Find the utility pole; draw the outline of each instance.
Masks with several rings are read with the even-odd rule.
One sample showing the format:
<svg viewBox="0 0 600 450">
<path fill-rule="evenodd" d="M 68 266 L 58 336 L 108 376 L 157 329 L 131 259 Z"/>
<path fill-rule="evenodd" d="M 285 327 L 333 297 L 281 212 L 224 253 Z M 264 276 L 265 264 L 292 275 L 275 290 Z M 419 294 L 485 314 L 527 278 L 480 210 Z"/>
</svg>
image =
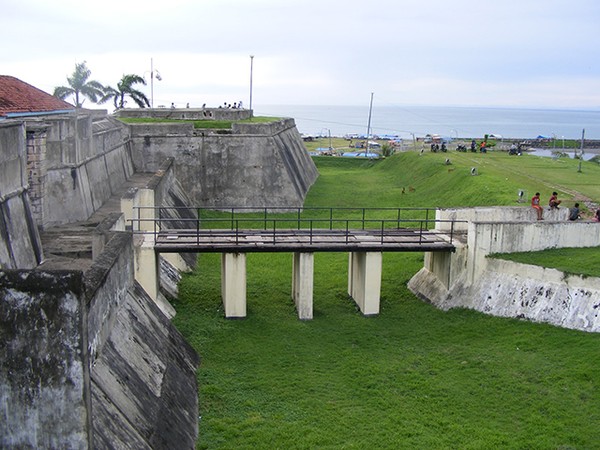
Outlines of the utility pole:
<svg viewBox="0 0 600 450">
<path fill-rule="evenodd" d="M 371 115 L 372 111 L 373 97 L 374 93 L 372 92 L 371 94 L 368 120 L 367 133 L 367 140 L 366 151 L 368 157 L 369 149 L 369 142 L 371 123 Z"/>
<path fill-rule="evenodd" d="M 252 94 L 253 74 L 253 61 L 254 55 L 250 55 L 250 89 L 249 104 L 249 108 L 251 112 L 252 116 L 253 115 L 252 110 Z"/>
<path fill-rule="evenodd" d="M 154 92 L 153 83 L 154 85 L 153 80 L 154 76 L 153 75 L 153 58 L 151 58 L 151 68 L 150 73 L 151 83 L 150 81 L 151 87 L 151 108 L 153 108 L 153 90 Z"/>
</svg>

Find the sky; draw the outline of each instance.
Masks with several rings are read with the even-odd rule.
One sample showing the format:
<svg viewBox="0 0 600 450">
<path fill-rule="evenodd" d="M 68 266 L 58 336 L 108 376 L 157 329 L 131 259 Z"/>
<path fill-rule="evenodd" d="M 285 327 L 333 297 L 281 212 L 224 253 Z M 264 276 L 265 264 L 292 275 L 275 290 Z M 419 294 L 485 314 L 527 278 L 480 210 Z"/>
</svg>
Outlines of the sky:
<svg viewBox="0 0 600 450">
<path fill-rule="evenodd" d="M 247 108 L 251 91 L 254 110 L 263 105 L 366 105 L 373 91 L 381 105 L 468 106 L 563 109 L 600 109 L 600 61 L 598 50 L 600 39 L 600 2 L 596 0 L 335 0 L 104 0 L 98 3 L 85 0 L 0 0 L 0 28 L 3 32 L 3 43 L 0 49 L 0 74 L 14 76 L 51 94 L 56 86 L 65 85 L 76 64 L 85 61 L 92 74 L 89 78 L 114 87 L 124 74 L 138 74 L 149 82 L 140 88 L 156 106 L 215 106 L 242 101 Z M 152 73 L 161 77 L 150 84 Z M 98 107 L 86 101 L 85 107 Z"/>
</svg>

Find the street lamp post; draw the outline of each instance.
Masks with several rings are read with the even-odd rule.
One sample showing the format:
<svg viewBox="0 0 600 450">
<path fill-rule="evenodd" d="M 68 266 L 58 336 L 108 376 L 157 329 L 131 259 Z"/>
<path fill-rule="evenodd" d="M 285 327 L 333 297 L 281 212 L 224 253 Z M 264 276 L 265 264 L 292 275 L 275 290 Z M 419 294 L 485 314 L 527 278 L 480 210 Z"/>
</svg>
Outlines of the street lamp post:
<svg viewBox="0 0 600 450">
<path fill-rule="evenodd" d="M 150 105 L 151 103 L 151 108 L 153 108 L 154 86 L 154 78 L 156 77 L 157 80 L 160 81 L 162 80 L 161 76 L 159 72 L 154 70 L 153 65 L 153 60 L 151 57 L 150 83 L 151 87 L 151 98 Z"/>
<path fill-rule="evenodd" d="M 582 132 L 580 150 L 580 157 L 578 167 L 578 172 L 582 172 L 582 161 L 584 157 L 584 143 L 585 129 L 583 129 Z"/>
<path fill-rule="evenodd" d="M 252 115 L 252 95 L 253 75 L 253 63 L 254 55 L 250 55 L 250 87 L 249 104 L 249 108 Z"/>
</svg>

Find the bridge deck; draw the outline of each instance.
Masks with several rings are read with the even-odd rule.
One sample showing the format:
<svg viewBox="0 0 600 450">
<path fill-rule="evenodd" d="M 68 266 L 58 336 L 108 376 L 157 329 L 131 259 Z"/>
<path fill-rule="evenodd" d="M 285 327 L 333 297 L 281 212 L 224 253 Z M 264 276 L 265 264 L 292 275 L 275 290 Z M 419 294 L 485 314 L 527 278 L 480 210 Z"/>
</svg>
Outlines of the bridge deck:
<svg viewBox="0 0 600 450">
<path fill-rule="evenodd" d="M 155 250 L 159 252 L 234 252 L 238 253 L 251 252 L 329 252 L 352 251 L 387 252 L 454 251 L 455 247 L 449 235 L 431 230 L 401 228 L 390 228 L 381 230 L 367 229 L 351 230 L 307 229 L 287 229 L 267 230 L 245 229 L 232 230 L 214 229 L 185 229 L 156 232 Z"/>
</svg>

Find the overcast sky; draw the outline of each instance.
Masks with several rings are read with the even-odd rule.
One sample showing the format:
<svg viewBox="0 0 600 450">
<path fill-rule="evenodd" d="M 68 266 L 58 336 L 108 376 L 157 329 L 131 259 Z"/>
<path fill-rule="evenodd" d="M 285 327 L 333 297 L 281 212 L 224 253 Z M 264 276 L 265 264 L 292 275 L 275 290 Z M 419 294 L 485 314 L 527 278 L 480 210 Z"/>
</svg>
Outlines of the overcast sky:
<svg viewBox="0 0 600 450">
<path fill-rule="evenodd" d="M 336 105 L 365 105 L 374 91 L 380 105 L 504 106 L 512 107 L 600 109 L 600 0 L 373 0 L 107 0 L 92 2 L 85 0 L 0 0 L 0 27 L 3 33 L 0 62 L 0 74 L 14 76 L 52 94 L 55 86 L 65 85 L 77 62 L 86 61 L 93 79 L 114 87 L 123 74 L 135 73 L 150 79 L 151 59 L 162 80 L 154 80 L 154 105 L 184 104 L 213 106 L 242 100 L 247 107 L 250 93 L 250 55 L 254 55 L 252 75 L 253 106 L 277 104 Z M 151 97 L 150 83 L 143 90 Z"/>
</svg>

